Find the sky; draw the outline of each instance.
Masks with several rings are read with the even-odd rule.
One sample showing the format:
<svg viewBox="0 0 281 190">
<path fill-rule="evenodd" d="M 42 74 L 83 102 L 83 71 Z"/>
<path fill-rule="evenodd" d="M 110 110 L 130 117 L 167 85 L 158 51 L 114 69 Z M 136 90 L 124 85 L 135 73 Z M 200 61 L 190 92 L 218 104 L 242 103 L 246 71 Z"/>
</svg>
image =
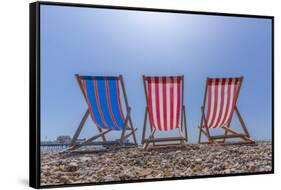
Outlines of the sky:
<svg viewBox="0 0 281 190">
<path fill-rule="evenodd" d="M 77 73 L 81 75 L 123 75 L 129 103 L 132 109 L 131 113 L 133 123 L 137 130 L 137 140 L 140 144 L 143 126 L 144 110 L 146 106 L 142 75 L 184 75 L 184 103 L 186 107 L 186 114 L 189 143 L 198 143 L 198 127 L 201 116 L 200 108 L 202 105 L 206 81 L 206 77 L 236 77 L 245 76 L 237 104 L 240 112 L 247 126 L 251 136 L 255 140 L 271 140 L 272 126 L 272 103 L 271 26 L 271 19 L 186 14 L 104 9 L 45 5 L 41 5 L 40 30 L 41 96 L 41 141 L 48 140 L 54 140 L 61 135 L 73 136 L 87 107 L 85 101 L 74 76 Z M 89 117 L 81 133 L 80 138 L 87 138 L 98 134 L 97 128 Z M 241 127 L 235 114 L 232 123 L 232 128 L 241 131 Z M 120 131 L 107 134 L 109 140 L 120 138 Z M 178 135 L 177 131 L 155 133 L 159 136 Z M 214 129 L 213 134 L 221 133 L 220 129 Z"/>
</svg>

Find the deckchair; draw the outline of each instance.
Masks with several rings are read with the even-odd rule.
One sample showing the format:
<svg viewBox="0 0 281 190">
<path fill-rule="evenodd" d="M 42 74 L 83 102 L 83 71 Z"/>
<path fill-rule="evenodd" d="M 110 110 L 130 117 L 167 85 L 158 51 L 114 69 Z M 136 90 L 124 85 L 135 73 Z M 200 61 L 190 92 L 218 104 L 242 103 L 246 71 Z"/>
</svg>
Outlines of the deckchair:
<svg viewBox="0 0 281 190">
<path fill-rule="evenodd" d="M 254 141 L 250 139 L 250 135 L 239 111 L 236 105 L 240 90 L 243 81 L 243 77 L 238 78 L 207 78 L 203 103 L 203 105 L 201 108 L 202 115 L 201 120 L 199 127 L 199 143 L 230 144 L 241 144 L 254 143 Z M 243 130 L 243 133 L 239 133 L 235 131 L 230 127 L 234 112 L 237 114 L 238 118 Z M 224 135 L 211 135 L 209 129 L 216 130 L 213 128 L 219 128 L 223 129 Z M 207 142 L 201 142 L 201 136 L 202 132 L 207 138 Z M 226 139 L 231 139 L 233 138 L 237 138 L 241 141 L 230 142 L 226 142 Z M 208 98 L 207 111 L 207 115 L 205 115 L 206 100 Z"/>
<path fill-rule="evenodd" d="M 152 142 L 151 148 L 174 145 L 185 145 L 185 142 L 187 142 L 186 113 L 183 99 L 184 95 L 184 76 L 143 76 L 144 89 L 147 103 L 145 110 L 144 123 L 142 138 L 142 144 L 146 150 Z M 155 137 L 154 135 L 157 130 L 159 132 L 175 130 L 177 129 L 179 130 L 179 136 L 175 137 Z M 146 138 L 146 132 L 147 116 L 149 117 L 150 129 L 150 134 L 148 138 Z M 167 142 L 172 142 L 172 144 L 167 144 Z"/>
<path fill-rule="evenodd" d="M 133 125 L 130 113 L 131 109 L 129 106 L 126 93 L 123 79 L 122 75 L 118 76 L 81 76 L 77 74 L 75 76 L 88 106 L 88 107 L 72 139 L 70 150 L 74 150 L 82 146 L 91 144 L 95 139 L 102 138 L 103 143 L 107 143 L 105 135 L 106 134 L 112 131 L 120 131 L 121 133 L 120 139 L 119 141 L 121 144 L 132 135 L 134 144 L 137 144 L 135 133 L 136 130 Z M 77 144 L 76 141 L 89 115 L 91 116 L 93 122 L 97 128 L 99 132 L 99 134 L 88 139 L 84 142 L 80 144 Z M 124 115 L 122 107 L 120 91 L 120 82 L 124 97 L 126 109 L 126 116 Z"/>
</svg>

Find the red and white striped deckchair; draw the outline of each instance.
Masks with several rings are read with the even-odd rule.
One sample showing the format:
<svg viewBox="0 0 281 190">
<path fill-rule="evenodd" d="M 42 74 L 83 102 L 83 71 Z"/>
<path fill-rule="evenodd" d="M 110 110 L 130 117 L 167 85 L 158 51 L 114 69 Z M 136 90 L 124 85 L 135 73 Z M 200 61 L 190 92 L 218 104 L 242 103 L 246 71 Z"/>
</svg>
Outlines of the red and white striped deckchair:
<svg viewBox="0 0 281 190">
<path fill-rule="evenodd" d="M 168 145 L 161 142 L 179 142 L 175 145 L 183 145 L 187 138 L 186 121 L 185 108 L 183 102 L 184 91 L 183 90 L 184 76 L 143 76 L 143 79 L 147 105 L 145 109 L 144 125 L 143 129 L 142 142 L 143 143 L 145 150 L 151 142 L 155 146 L 159 146 Z M 156 131 L 167 131 L 174 130 L 179 128 L 179 137 L 175 137 L 155 138 L 154 135 Z M 148 138 L 146 138 L 146 130 L 147 116 L 148 114 L 151 130 L 151 132 Z M 181 123 L 179 122 L 181 117 Z"/>
<path fill-rule="evenodd" d="M 111 131 L 121 131 L 120 142 L 121 144 L 128 138 L 132 135 L 134 144 L 137 145 L 135 133 L 136 130 L 133 126 L 130 114 L 131 108 L 129 107 L 122 75 L 118 76 L 82 76 L 75 74 L 76 78 L 86 102 L 88 107 L 72 139 L 71 146 L 70 150 L 76 149 L 84 145 L 89 145 L 95 140 L 101 137 L 104 143 L 106 143 L 105 133 L 106 134 Z M 85 122 L 90 114 L 92 120 L 94 124 L 97 128 L 99 132 L 99 134 L 90 138 L 81 144 L 77 144 L 76 141 L 83 127 Z M 124 110 L 122 109 L 120 89 L 120 82 L 123 93 L 125 102 L 126 110 L 126 115 L 124 114 Z M 128 134 L 125 133 L 129 130 Z"/>
<path fill-rule="evenodd" d="M 238 110 L 236 104 L 239 94 L 241 86 L 243 81 L 243 77 L 238 78 L 207 78 L 206 85 L 205 93 L 203 102 L 203 106 L 201 108 L 202 113 L 201 122 L 199 128 L 199 143 L 219 143 L 230 144 L 225 142 L 225 139 L 234 138 L 239 138 L 243 141 L 235 142 L 231 142 L 231 144 L 252 143 L 255 142 L 250 139 L 250 136 L 242 117 Z M 231 122 L 234 112 L 236 112 L 244 132 L 243 134 L 235 132 L 230 126 Z M 220 128 L 224 129 L 224 135 L 220 135 L 212 136 L 209 130 L 211 128 Z M 208 141 L 206 142 L 201 142 L 201 135 L 202 133 L 207 137 Z M 207 115 L 205 115 L 205 108 L 207 99 Z"/>
</svg>

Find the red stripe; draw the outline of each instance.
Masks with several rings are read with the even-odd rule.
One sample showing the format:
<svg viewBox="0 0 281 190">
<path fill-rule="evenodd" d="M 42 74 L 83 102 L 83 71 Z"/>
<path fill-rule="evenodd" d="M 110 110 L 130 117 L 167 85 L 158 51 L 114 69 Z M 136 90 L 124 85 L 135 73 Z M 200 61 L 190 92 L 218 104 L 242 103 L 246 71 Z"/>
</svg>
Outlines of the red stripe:
<svg viewBox="0 0 281 190">
<path fill-rule="evenodd" d="M 220 109 L 217 121 L 214 126 L 214 128 L 221 127 L 219 126 L 218 126 L 222 116 L 223 107 L 225 102 L 224 101 L 224 95 L 225 85 L 226 79 L 222 79 L 221 83 L 220 85 L 221 89 L 220 104 L 221 102 L 220 107 Z"/>
<path fill-rule="evenodd" d="M 123 110 L 121 104 L 121 102 L 120 93 L 118 80 L 116 80 L 116 85 L 117 95 L 118 103 L 119 111 L 121 115 L 123 122 L 125 121 L 125 116 L 124 118 Z"/>
<path fill-rule="evenodd" d="M 93 80 L 95 96 L 97 104 L 98 110 L 99 113 L 102 121 L 104 125 L 108 127 L 108 125 L 105 121 L 101 108 L 100 103 L 98 92 L 97 81 L 95 80 Z"/>
<path fill-rule="evenodd" d="M 173 118 L 174 112 L 174 79 L 172 76 L 170 79 L 171 86 L 170 84 L 170 129 L 174 128 L 173 127 L 173 122 L 174 116 Z"/>
<path fill-rule="evenodd" d="M 81 80 L 82 85 L 84 93 L 85 93 L 85 96 L 88 107 L 91 117 L 93 121 L 97 126 L 97 127 L 101 128 L 103 127 L 100 127 L 98 123 L 96 121 L 94 117 L 94 114 L 92 113 L 92 109 L 89 101 L 86 88 L 85 81 L 83 80 Z"/>
<path fill-rule="evenodd" d="M 119 127 L 115 119 L 114 114 L 113 114 L 111 105 L 110 96 L 109 87 L 108 80 L 105 79 L 105 85 L 106 93 L 106 97 L 108 109 L 110 113 L 111 118 L 115 126 L 119 128 L 120 129 L 121 129 L 120 125 Z"/>
<path fill-rule="evenodd" d="M 157 128 L 159 130 L 163 130 L 165 131 L 177 128 L 179 127 L 179 122 L 181 103 L 181 81 L 182 81 L 181 77 L 169 77 L 170 81 L 169 84 L 169 89 L 167 89 L 167 83 L 168 77 L 146 77 L 145 80 L 145 87 L 147 90 L 147 98 L 149 115 L 151 123 L 153 128 Z M 168 107 L 169 105 L 170 109 L 170 123 L 168 123 L 167 112 Z M 163 103 L 163 114 L 164 115 L 160 115 L 161 114 L 160 109 L 160 103 L 162 103 Z M 155 90 L 152 95 L 152 79 L 154 79 L 153 85 L 155 85 Z M 160 95 L 160 85 L 162 85 L 162 97 Z M 170 96 L 171 97 L 167 97 L 167 90 L 171 91 L 170 92 Z M 152 100 L 152 96 L 155 96 L 155 100 L 153 103 Z M 167 102 L 168 98 L 170 98 L 170 104 L 168 105 Z M 155 110 L 153 110 L 153 104 L 155 104 Z M 161 121 L 161 116 L 163 116 L 163 121 Z M 162 99 L 163 98 L 162 102 L 160 102 L 160 101 L 161 97 Z M 177 88 L 176 92 L 174 92 L 175 88 Z M 160 84 L 160 79 L 162 79 L 161 82 Z M 175 126 L 174 124 L 175 121 Z"/>
<path fill-rule="evenodd" d="M 213 114 L 211 120 L 210 125 L 209 127 L 213 126 L 213 123 L 218 110 L 217 111 L 218 96 L 218 87 L 219 79 L 215 79 L 214 95 L 214 103 Z"/>
<path fill-rule="evenodd" d="M 151 90 L 152 92 L 151 81 L 151 77 L 147 77 L 147 90 L 148 96 L 147 94 L 148 102 L 148 109 L 150 121 L 152 125 L 153 128 L 156 128 L 155 122 L 153 116 L 152 101 L 152 94 Z"/>
<path fill-rule="evenodd" d="M 229 123 L 230 122 L 233 116 L 234 108 L 236 104 L 236 102 L 238 95 L 238 91 L 239 81 L 240 79 L 239 78 L 235 78 L 235 82 L 234 93 L 233 102 L 230 115 L 229 118 L 230 119 L 226 122 Z"/>
<path fill-rule="evenodd" d="M 207 112 L 206 121 L 208 122 L 210 118 L 211 107 L 212 93 L 211 94 L 212 90 L 211 92 L 212 88 L 212 84 L 213 80 L 212 79 L 208 79 L 207 84 L 207 88 L 208 104 L 208 108 Z M 207 123 L 205 124 L 207 128 L 208 127 L 210 127 L 206 125 L 208 125 Z"/>
<path fill-rule="evenodd" d="M 232 82 L 232 81 L 231 77 L 228 82 L 227 98 L 226 106 L 226 110 L 224 114 L 224 117 L 222 123 L 223 124 L 227 123 L 226 122 L 227 117 L 229 108 L 230 100 L 231 88 L 230 87 L 232 86 L 230 86 Z"/>
<path fill-rule="evenodd" d="M 159 91 L 159 78 L 157 77 L 155 77 L 155 95 L 156 109 L 157 123 L 159 130 L 162 130 L 162 128 L 160 120 L 160 106 Z"/>
<path fill-rule="evenodd" d="M 166 87 L 167 83 L 166 82 L 166 77 L 162 77 L 162 84 L 163 88 L 162 86 L 163 101 L 163 106 L 164 122 L 164 130 L 167 130 L 167 100 Z"/>
<path fill-rule="evenodd" d="M 177 108 L 176 112 L 177 110 L 176 117 L 176 126 L 173 127 L 178 128 L 179 119 L 180 111 L 180 99 L 181 95 L 180 92 L 181 94 L 180 84 L 181 80 L 180 77 L 177 77 Z"/>
</svg>

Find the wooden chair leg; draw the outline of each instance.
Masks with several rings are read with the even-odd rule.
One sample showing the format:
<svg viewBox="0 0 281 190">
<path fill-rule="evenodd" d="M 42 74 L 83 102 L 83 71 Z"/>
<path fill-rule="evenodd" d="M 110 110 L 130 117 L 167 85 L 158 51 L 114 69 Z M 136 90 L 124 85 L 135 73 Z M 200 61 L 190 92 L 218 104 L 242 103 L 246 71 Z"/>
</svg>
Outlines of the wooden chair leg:
<svg viewBox="0 0 281 190">
<path fill-rule="evenodd" d="M 179 129 L 179 136 L 185 139 L 185 137 L 184 133 L 182 129 L 184 128 L 182 127 L 180 128 Z M 183 145 L 185 141 L 186 140 L 180 140 L 180 144 L 182 144 Z"/>
<path fill-rule="evenodd" d="M 70 146 L 73 146 L 75 143 L 80 134 L 83 127 L 89 115 L 89 109 L 87 109 L 77 129 L 71 141 Z"/>
<path fill-rule="evenodd" d="M 224 136 L 226 136 L 228 132 L 229 131 L 225 130 Z M 225 142 L 226 138 L 223 138 L 223 144 Z"/>
<path fill-rule="evenodd" d="M 106 143 L 106 139 L 104 134 L 102 134 L 102 136 L 101 135 L 103 143 Z M 100 134 L 101 133 L 102 133 L 102 129 L 99 127 L 97 127 Z"/>
<path fill-rule="evenodd" d="M 124 128 L 123 127 L 122 132 L 120 138 L 120 144 L 123 144 L 123 140 L 125 133 L 126 129 Z"/>
<path fill-rule="evenodd" d="M 155 132 L 156 130 L 157 129 L 153 129 L 149 137 L 149 140 L 152 140 Z M 147 150 L 148 146 L 150 143 L 150 141 L 146 142 L 144 144 L 144 149 Z M 155 145 L 154 143 L 153 145 Z"/>
<path fill-rule="evenodd" d="M 209 129 L 205 127 L 206 131 L 204 131 L 204 128 L 201 128 L 201 132 L 207 137 L 208 141 L 206 142 L 201 142 L 199 143 L 204 143 L 207 144 L 205 143 L 211 144 L 212 143 L 216 144 L 216 142 L 212 137 L 210 134 Z"/>
<path fill-rule="evenodd" d="M 201 138 L 202 130 L 200 125 L 199 127 L 199 131 L 198 144 L 202 143 L 201 142 Z"/>
<path fill-rule="evenodd" d="M 248 136 L 246 137 L 250 137 L 248 130 L 246 126 L 240 113 L 236 105 L 235 108 L 234 108 L 239 120 L 242 127 L 244 131 L 244 133 Z"/>
<path fill-rule="evenodd" d="M 187 126 L 186 117 L 186 113 L 185 106 L 183 106 L 184 119 L 183 117 L 184 121 L 184 128 L 186 141 L 187 143 L 188 139 Z"/>
<path fill-rule="evenodd" d="M 143 128 L 142 139 L 141 143 L 144 144 L 145 137 L 146 131 L 146 127 L 147 117 L 148 109 L 146 106 L 145 110 L 144 123 Z"/>
<path fill-rule="evenodd" d="M 130 115 L 129 120 L 132 132 L 133 138 L 133 142 L 134 140 L 135 145 L 137 145 L 137 142 L 135 132 L 137 129 L 136 130 L 133 126 L 132 120 Z"/>
<path fill-rule="evenodd" d="M 210 134 L 209 129 L 210 128 L 206 127 L 205 126 L 207 135 L 209 141 L 213 140 L 212 139 Z"/>
<path fill-rule="evenodd" d="M 143 149 L 146 150 L 147 150 L 147 149 L 149 145 L 149 143 L 145 143 Z"/>
<path fill-rule="evenodd" d="M 151 136 L 148 138 L 153 139 L 154 139 L 154 133 L 157 131 L 151 127 L 153 126 L 150 126 L 151 132 Z M 153 145 L 155 145 L 155 142 L 152 142 Z"/>
<path fill-rule="evenodd" d="M 123 144 L 123 139 L 125 134 L 126 128 L 128 124 L 130 118 L 130 114 L 131 108 L 129 107 L 127 107 L 127 113 L 124 123 L 124 129 L 123 127 L 122 132 L 120 138 L 120 144 Z"/>
<path fill-rule="evenodd" d="M 201 128 L 200 126 L 201 132 L 207 136 L 209 142 L 212 143 L 213 141 L 211 137 L 207 123 L 207 122 L 204 111 L 204 107 L 202 105 L 201 110 L 202 114 L 201 123 Z M 203 126 L 205 126 L 206 132 L 203 130 Z M 201 139 L 201 134 L 200 137 Z"/>
<path fill-rule="evenodd" d="M 130 130 L 132 131 L 128 134 L 123 136 L 123 142 L 127 139 L 132 135 L 134 135 L 134 134 L 137 129 L 132 129 L 134 130 Z"/>
</svg>

